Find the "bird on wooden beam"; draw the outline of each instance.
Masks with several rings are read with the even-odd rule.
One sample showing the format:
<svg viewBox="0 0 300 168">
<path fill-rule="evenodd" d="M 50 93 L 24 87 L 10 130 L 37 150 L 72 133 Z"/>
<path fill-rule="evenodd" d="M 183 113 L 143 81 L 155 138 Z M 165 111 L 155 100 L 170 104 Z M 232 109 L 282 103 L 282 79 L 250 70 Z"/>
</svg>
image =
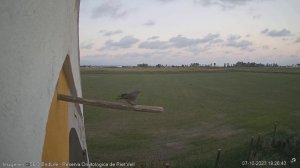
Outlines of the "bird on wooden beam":
<svg viewBox="0 0 300 168">
<path fill-rule="evenodd" d="M 119 96 L 118 99 L 122 99 L 126 100 L 129 104 L 134 105 L 136 105 L 132 102 L 135 101 L 138 96 L 141 92 L 139 90 L 135 90 L 129 93 L 124 93 Z"/>
</svg>

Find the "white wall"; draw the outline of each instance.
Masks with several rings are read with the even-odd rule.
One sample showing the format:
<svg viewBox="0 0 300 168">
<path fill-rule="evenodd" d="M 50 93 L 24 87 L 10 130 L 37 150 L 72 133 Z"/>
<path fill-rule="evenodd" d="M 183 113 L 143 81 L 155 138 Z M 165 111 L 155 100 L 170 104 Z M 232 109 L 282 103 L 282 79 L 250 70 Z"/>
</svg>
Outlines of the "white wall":
<svg viewBox="0 0 300 168">
<path fill-rule="evenodd" d="M 50 105 L 60 71 L 67 53 L 70 56 L 74 79 L 78 96 L 81 96 L 81 89 L 79 69 L 78 44 L 78 23 L 79 1 L 71 0 L 1 0 L 0 5 L 0 109 L 0 168 L 3 162 L 12 162 L 21 163 L 31 161 L 41 161 L 47 118 Z"/>
</svg>

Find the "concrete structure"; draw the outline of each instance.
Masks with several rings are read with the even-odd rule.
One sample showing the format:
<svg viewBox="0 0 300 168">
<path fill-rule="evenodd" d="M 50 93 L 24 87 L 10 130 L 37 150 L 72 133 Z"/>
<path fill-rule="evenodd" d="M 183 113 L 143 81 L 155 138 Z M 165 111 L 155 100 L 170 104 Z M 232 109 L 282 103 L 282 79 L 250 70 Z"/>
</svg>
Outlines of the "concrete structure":
<svg viewBox="0 0 300 168">
<path fill-rule="evenodd" d="M 0 158 L 0 167 L 5 167 L 5 164 L 32 164 L 28 167 L 35 167 L 34 163 L 39 164 L 42 162 L 75 162 L 88 161 L 82 106 L 57 100 L 57 93 L 72 95 L 81 97 L 81 89 L 79 65 L 79 58 L 78 35 L 79 0 L 26 0 L 22 1 L 16 0 L 2 0 L 0 7 L 0 93 L 0 143 L 1 147 Z"/>
</svg>

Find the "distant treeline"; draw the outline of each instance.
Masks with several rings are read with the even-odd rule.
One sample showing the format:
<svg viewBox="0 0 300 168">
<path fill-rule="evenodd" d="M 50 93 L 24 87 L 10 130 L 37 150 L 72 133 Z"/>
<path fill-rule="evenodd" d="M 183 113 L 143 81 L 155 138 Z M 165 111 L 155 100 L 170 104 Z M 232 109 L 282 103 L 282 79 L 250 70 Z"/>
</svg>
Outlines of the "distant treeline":
<svg viewBox="0 0 300 168">
<path fill-rule="evenodd" d="M 181 68 L 188 67 L 216 67 L 216 63 L 206 64 L 193 63 L 189 64 L 175 65 L 162 64 L 158 64 L 154 66 L 152 66 L 144 63 L 142 64 L 137 64 L 137 67 L 156 67 L 160 68 L 171 67 L 176 68 L 183 67 Z"/>
<path fill-rule="evenodd" d="M 266 64 L 251 62 L 252 63 L 248 62 L 247 63 L 241 62 L 237 62 L 237 63 L 233 65 L 236 67 L 279 67 L 277 63 L 274 63 L 270 64 L 268 63 Z"/>
<path fill-rule="evenodd" d="M 280 66 L 276 63 L 269 63 L 265 64 L 253 62 L 246 62 L 238 61 L 238 62 L 234 64 L 226 63 L 225 62 L 223 66 L 218 65 L 215 63 L 206 64 L 194 63 L 178 65 L 159 64 L 153 66 L 146 63 L 137 64 L 136 66 L 99 66 L 83 65 L 80 67 L 97 67 L 114 68 L 124 68 L 143 67 L 149 67 L 166 68 L 170 67 L 174 68 L 178 68 L 195 67 L 225 67 L 223 68 L 232 67 L 283 67 L 281 66 Z M 293 64 L 295 65 L 287 66 L 283 66 L 286 67 L 300 67 L 300 64 Z"/>
<path fill-rule="evenodd" d="M 224 66 L 222 67 L 278 67 L 280 66 L 276 63 L 268 64 L 270 63 L 265 64 L 252 62 L 242 62 L 240 61 L 235 64 L 224 63 Z M 156 67 L 217 67 L 216 63 L 205 64 L 195 63 L 191 63 L 188 65 L 183 64 L 179 66 L 177 65 L 168 65 L 158 64 L 154 66 Z M 137 64 L 137 67 L 154 67 L 144 63 L 142 64 Z"/>
</svg>

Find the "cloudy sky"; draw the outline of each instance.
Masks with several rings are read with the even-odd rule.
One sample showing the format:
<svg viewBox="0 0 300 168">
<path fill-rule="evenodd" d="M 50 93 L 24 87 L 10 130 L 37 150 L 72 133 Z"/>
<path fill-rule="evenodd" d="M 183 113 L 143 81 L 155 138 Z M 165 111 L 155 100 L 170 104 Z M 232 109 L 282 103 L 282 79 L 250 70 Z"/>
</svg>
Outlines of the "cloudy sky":
<svg viewBox="0 0 300 168">
<path fill-rule="evenodd" d="M 195 62 L 202 64 L 216 63 L 221 66 L 225 63 L 235 63 L 238 61 L 268 63 L 276 63 L 283 65 L 300 63 L 300 0 L 81 0 L 80 17 L 80 43 L 81 65 L 135 65 L 139 63 L 147 63 L 152 65 L 161 64 L 175 65 L 188 64 Z"/>
</svg>

